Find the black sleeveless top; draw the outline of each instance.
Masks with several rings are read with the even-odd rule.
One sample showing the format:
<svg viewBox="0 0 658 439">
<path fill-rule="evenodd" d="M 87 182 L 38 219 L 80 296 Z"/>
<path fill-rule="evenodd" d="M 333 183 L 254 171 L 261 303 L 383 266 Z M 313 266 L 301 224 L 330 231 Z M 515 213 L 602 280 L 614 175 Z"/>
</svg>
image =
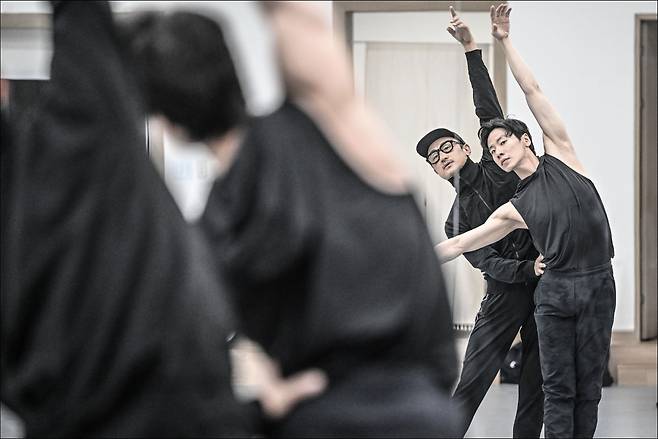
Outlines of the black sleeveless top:
<svg viewBox="0 0 658 439">
<path fill-rule="evenodd" d="M 365 184 L 339 157 L 312 120 L 294 104 L 287 102 L 272 114 L 252 120 L 236 160 L 228 172 L 213 185 L 201 223 L 215 251 L 218 266 L 235 286 L 237 306 L 244 332 L 264 347 L 279 363 L 283 373 L 288 374 L 310 367 L 321 367 L 332 379 L 366 364 L 400 362 L 426 364 L 436 374 L 438 383 L 448 389 L 456 375 L 456 356 L 452 339 L 452 321 L 444 282 L 424 220 L 411 195 L 386 195 Z"/>
<path fill-rule="evenodd" d="M 607 263 L 615 254 L 607 215 L 599 195 L 592 181 L 577 172 L 555 157 L 546 154 L 539 158 L 539 165 L 535 172 L 520 182 L 515 196 L 510 200 L 524 220 L 533 238 L 535 246 L 544 256 L 544 260 L 549 270 L 570 271 L 583 270 Z"/>
</svg>

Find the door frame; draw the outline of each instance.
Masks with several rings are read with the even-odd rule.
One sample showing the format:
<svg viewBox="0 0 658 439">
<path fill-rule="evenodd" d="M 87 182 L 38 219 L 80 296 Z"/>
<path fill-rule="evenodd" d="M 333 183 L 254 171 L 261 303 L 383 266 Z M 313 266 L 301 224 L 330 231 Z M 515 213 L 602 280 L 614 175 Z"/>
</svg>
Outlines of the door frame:
<svg viewBox="0 0 658 439">
<path fill-rule="evenodd" d="M 642 310 L 641 306 L 642 290 L 642 267 L 641 248 L 643 236 L 641 234 L 641 189 L 650 176 L 641 174 L 641 109 L 641 26 L 643 21 L 657 21 L 658 14 L 648 14 L 644 13 L 635 15 L 635 94 L 634 98 L 635 140 L 635 191 L 635 280 L 635 312 L 633 336 L 636 341 L 641 341 L 641 316 Z"/>
<path fill-rule="evenodd" d="M 353 21 L 353 14 L 360 12 L 433 12 L 440 11 L 447 12 L 452 5 L 458 12 L 477 12 L 488 13 L 492 2 L 488 1 L 337 1 L 333 0 L 332 5 L 332 17 L 334 34 L 344 39 L 345 44 L 350 52 L 350 59 L 352 59 L 351 52 L 354 44 Z M 507 61 L 502 46 L 494 41 L 491 48 L 493 63 L 490 70 L 493 74 L 492 80 L 504 115 L 507 114 Z M 472 324 L 453 324 L 453 330 L 458 338 L 462 339 L 468 336 L 472 329 Z M 504 2 L 496 1 L 492 3 L 496 6 Z"/>
<path fill-rule="evenodd" d="M 471 12 L 488 12 L 491 5 L 497 6 L 504 2 L 498 1 L 375 1 L 333 1 L 332 3 L 333 17 L 333 27 L 335 34 L 344 36 L 347 46 L 351 52 L 353 41 L 352 14 L 356 12 L 401 12 L 448 11 L 450 5 L 458 11 Z M 493 81 L 503 113 L 507 115 L 507 64 L 504 52 L 500 44 L 493 44 Z"/>
</svg>

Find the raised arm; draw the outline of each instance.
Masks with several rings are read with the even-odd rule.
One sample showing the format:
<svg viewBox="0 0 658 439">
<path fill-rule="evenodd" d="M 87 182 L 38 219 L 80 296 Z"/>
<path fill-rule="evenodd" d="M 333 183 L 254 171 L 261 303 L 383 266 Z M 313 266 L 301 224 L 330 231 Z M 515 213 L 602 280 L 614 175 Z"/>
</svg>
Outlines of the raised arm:
<svg viewBox="0 0 658 439">
<path fill-rule="evenodd" d="M 355 93 L 350 61 L 343 43 L 335 38 L 319 8 L 312 2 L 263 2 L 264 9 L 269 16 L 277 43 L 278 58 L 289 96 L 298 103 L 310 115 L 330 141 L 335 150 L 357 174 L 372 185 L 385 192 L 394 193 L 407 192 L 411 179 L 407 172 L 393 154 L 392 137 L 384 125 Z"/>
<path fill-rule="evenodd" d="M 441 263 L 447 262 L 456 258 L 464 253 L 476 250 L 494 243 L 498 241 L 516 229 L 521 228 L 526 228 L 525 223 L 519 213 L 509 201 L 492 213 L 485 223 L 480 226 L 442 242 L 434 247 Z"/>
<path fill-rule="evenodd" d="M 54 1 L 53 6 L 53 27 L 54 51 L 51 64 L 51 77 L 43 106 L 45 115 L 58 127 L 66 127 L 65 131 L 80 133 L 75 136 L 62 136 L 67 141 L 64 146 L 59 138 L 54 146 L 70 154 L 74 150 L 93 149 L 98 147 L 98 133 L 110 133 L 118 148 L 126 148 L 125 144 L 132 146 L 144 142 L 136 139 L 142 138 L 143 116 L 136 98 L 136 92 L 125 68 L 118 44 L 110 8 L 108 2 L 76 2 Z"/>
<path fill-rule="evenodd" d="M 504 117 L 495 89 L 490 78 L 489 73 L 482 59 L 482 54 L 474 40 L 468 26 L 457 13 L 452 6 L 449 7 L 452 18 L 447 31 L 463 46 L 467 60 L 469 77 L 471 85 L 473 89 L 473 98 L 476 114 L 479 119 L 481 125 L 491 119 Z"/>
<path fill-rule="evenodd" d="M 495 89 L 492 83 L 487 69 L 482 59 L 482 52 L 477 46 L 468 26 L 457 13 L 451 5 L 450 7 L 451 19 L 447 31 L 463 46 L 467 61 L 469 78 L 473 91 L 473 100 L 475 108 L 475 112 L 480 122 L 480 125 L 494 118 L 503 118 L 504 115 L 499 103 Z M 485 163 L 492 164 L 491 169 L 498 173 L 505 173 L 494 162 L 488 149 L 483 148 L 482 153 L 482 159 Z"/>
<path fill-rule="evenodd" d="M 510 14 L 512 9 L 504 3 L 495 8 L 491 6 L 492 35 L 502 44 L 510 69 L 524 94 L 529 107 L 543 132 L 545 152 L 559 158 L 574 169 L 582 173 L 584 170 L 577 158 L 571 141 L 568 135 L 565 124 L 556 110 L 541 89 L 535 77 L 514 46 L 510 38 Z"/>
</svg>

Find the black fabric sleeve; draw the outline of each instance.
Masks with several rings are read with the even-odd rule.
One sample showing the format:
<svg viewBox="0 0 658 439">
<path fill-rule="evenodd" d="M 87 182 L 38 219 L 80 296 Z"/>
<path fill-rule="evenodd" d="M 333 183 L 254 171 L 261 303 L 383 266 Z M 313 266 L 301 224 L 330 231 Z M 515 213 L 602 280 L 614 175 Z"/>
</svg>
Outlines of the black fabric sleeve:
<svg viewBox="0 0 658 439">
<path fill-rule="evenodd" d="M 144 116 L 139 107 L 138 92 L 125 68 L 109 5 L 105 2 L 89 1 L 82 5 L 75 2 L 55 2 L 53 14 L 53 43 L 56 48 L 51 63 L 50 89 L 46 101 L 44 116 L 55 118 L 51 127 L 62 127 L 68 132 L 79 132 L 80 136 L 71 136 L 68 147 L 96 149 L 101 142 L 116 139 L 113 143 L 119 148 L 131 147 L 137 143 L 124 143 L 130 140 L 143 144 L 143 124 Z M 98 135 L 113 135 L 99 140 Z M 79 137 L 83 135 L 89 135 L 89 139 Z M 94 136 L 97 140 L 91 141 Z"/>
<path fill-rule="evenodd" d="M 215 183 L 202 219 L 201 223 L 226 267 L 236 277 L 258 283 L 271 282 L 295 265 L 305 248 L 311 217 L 302 188 L 302 182 L 297 180 L 293 171 L 287 173 L 285 162 L 294 159 L 286 154 L 285 147 L 279 144 L 272 130 L 295 130 L 295 126 L 287 126 L 280 114 L 272 116 L 278 120 L 257 121 L 250 126 L 249 133 L 241 146 L 240 155 L 226 176 Z"/>
<path fill-rule="evenodd" d="M 478 269 L 492 278 L 498 281 L 508 283 L 518 283 L 535 280 L 537 278 L 534 272 L 534 261 L 525 261 L 500 257 L 502 256 L 491 246 L 487 246 L 471 252 L 464 253 L 464 256 L 474 268 Z M 467 221 L 466 215 L 461 211 L 459 217 L 459 222 L 456 229 L 453 218 L 452 212 L 445 224 L 445 233 L 450 238 L 468 231 L 473 228 Z"/>
<path fill-rule="evenodd" d="M 235 298 L 245 334 L 266 348 L 270 346 L 286 302 L 296 293 L 293 285 L 302 280 L 299 274 L 311 241 L 313 218 L 309 205 L 307 184 L 299 176 L 299 166 L 290 166 L 296 159 L 290 145 L 304 144 L 297 137 L 299 130 L 290 118 L 289 109 L 285 105 L 271 115 L 251 121 L 237 158 L 225 176 L 214 184 L 200 223 L 212 247 L 216 262 L 228 277 L 238 294 Z M 285 297 L 278 297 L 282 282 L 290 287 Z"/>
<path fill-rule="evenodd" d="M 504 117 L 502 109 L 498 100 L 496 92 L 486 67 L 482 59 L 482 54 L 480 49 L 476 49 L 465 53 L 467 60 L 469 77 L 473 91 L 473 97 L 476 114 L 479 119 L 481 125 L 491 119 Z"/>
<path fill-rule="evenodd" d="M 538 279 L 534 272 L 534 261 L 522 261 L 514 259 L 503 258 L 493 249 L 489 246 L 483 248 L 473 252 L 464 253 L 464 256 L 472 266 L 479 269 L 497 281 L 508 283 L 519 283 Z"/>
<path fill-rule="evenodd" d="M 480 49 L 476 49 L 465 53 L 467 61 L 469 77 L 473 92 L 473 99 L 475 107 L 475 111 L 481 125 L 490 120 L 496 118 L 503 118 L 504 116 L 502 109 L 498 100 L 496 92 L 486 67 L 482 59 L 482 54 Z M 483 148 L 482 159 L 488 162 L 493 162 L 493 160 L 487 148 Z"/>
<path fill-rule="evenodd" d="M 16 287 L 2 293 L 2 398 L 26 423 L 26 436 L 126 436 L 135 437 L 240 435 L 231 426 L 239 411 L 230 390 L 230 366 L 226 341 L 232 315 L 215 272 L 208 269 L 205 243 L 186 223 L 147 156 L 143 131 L 144 119 L 124 68 L 108 2 L 58 2 L 53 5 L 53 54 L 50 80 L 29 130 L 13 149 L 18 201 L 12 205 L 12 223 L 17 229 L 9 256 L 19 268 Z"/>
</svg>

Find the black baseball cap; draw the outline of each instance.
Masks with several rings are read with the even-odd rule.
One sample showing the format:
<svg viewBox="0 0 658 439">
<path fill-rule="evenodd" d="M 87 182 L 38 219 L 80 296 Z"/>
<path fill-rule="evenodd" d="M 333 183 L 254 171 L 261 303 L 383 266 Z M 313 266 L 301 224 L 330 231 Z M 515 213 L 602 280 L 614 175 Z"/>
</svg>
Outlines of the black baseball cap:
<svg viewBox="0 0 658 439">
<path fill-rule="evenodd" d="M 452 131 L 445 128 L 438 128 L 433 130 L 428 133 L 417 143 L 416 150 L 419 155 L 427 159 L 427 152 L 431 144 L 438 139 L 444 137 L 451 137 L 461 142 L 461 143 L 465 143 L 463 139 L 459 135 Z"/>
</svg>

